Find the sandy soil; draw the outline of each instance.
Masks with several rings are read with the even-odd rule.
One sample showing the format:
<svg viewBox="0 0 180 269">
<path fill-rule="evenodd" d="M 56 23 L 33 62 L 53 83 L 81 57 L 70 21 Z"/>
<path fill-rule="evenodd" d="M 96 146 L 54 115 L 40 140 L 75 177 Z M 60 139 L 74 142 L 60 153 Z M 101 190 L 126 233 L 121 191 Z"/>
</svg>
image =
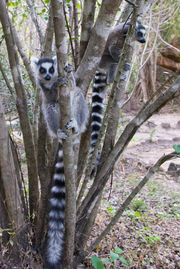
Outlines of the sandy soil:
<svg viewBox="0 0 180 269">
<path fill-rule="evenodd" d="M 140 161 L 144 163 L 145 165 L 150 166 L 154 164 L 156 160 L 158 160 L 163 154 L 167 154 L 173 151 L 172 145 L 176 144 L 180 144 L 180 110 L 179 112 L 169 113 L 159 113 L 152 116 L 138 131 L 135 135 L 127 150 L 125 154 L 127 157 L 136 158 Z M 166 171 L 171 161 L 169 161 L 162 165 L 162 166 Z M 180 164 L 180 160 L 176 159 L 172 161 L 175 163 Z"/>
</svg>

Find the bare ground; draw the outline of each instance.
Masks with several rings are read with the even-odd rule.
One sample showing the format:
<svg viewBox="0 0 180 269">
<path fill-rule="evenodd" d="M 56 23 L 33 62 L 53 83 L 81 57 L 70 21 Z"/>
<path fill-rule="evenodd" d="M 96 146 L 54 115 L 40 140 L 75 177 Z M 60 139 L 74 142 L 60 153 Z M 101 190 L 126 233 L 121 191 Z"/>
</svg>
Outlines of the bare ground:
<svg viewBox="0 0 180 269">
<path fill-rule="evenodd" d="M 100 244 L 92 254 L 97 256 L 101 259 L 106 258 L 110 259 L 111 251 L 115 253 L 115 248 L 119 247 L 123 253 L 118 253 L 119 257 L 116 261 L 105 264 L 105 268 L 109 269 L 114 268 L 118 269 L 122 268 L 135 269 L 157 269 L 161 268 L 166 269 L 180 269 L 180 176 L 172 176 L 167 173 L 169 163 L 167 162 L 157 174 L 152 177 L 143 189 L 137 196 L 112 230 Z M 159 157 L 172 151 L 173 144 L 180 144 L 180 111 L 171 113 L 169 112 L 156 114 L 138 130 L 127 149 L 124 153 L 115 170 L 112 182 L 108 183 L 92 234 L 91 238 L 88 243 L 88 246 L 94 239 L 106 226 L 122 203 L 146 173 L 148 168 L 156 162 Z M 33 262 L 34 258 L 29 254 L 26 262 L 19 267 L 13 265 L 10 260 L 8 263 L 0 259 L 0 268 L 6 269 L 7 268 L 31 268 L 38 269 L 43 267 L 40 264 Z M 133 115 L 127 116 L 125 115 L 119 130 L 122 131 L 127 122 Z M 89 257 L 86 261 L 85 268 L 93 268 Z M 180 160 L 173 160 L 174 163 L 180 164 Z"/>
<path fill-rule="evenodd" d="M 123 268 L 140 269 L 142 268 L 153 269 L 157 268 L 172 269 L 180 268 L 180 176 L 172 176 L 166 173 L 170 162 L 168 162 L 163 165 L 159 172 L 152 177 L 144 188 L 135 198 L 128 209 L 124 213 L 119 222 L 97 248 L 93 255 L 97 255 L 100 259 L 105 258 L 110 258 L 110 251 L 116 252 L 115 247 L 119 247 L 123 252 L 115 262 L 105 264 L 105 268 Z M 138 130 L 117 166 L 113 177 L 111 194 L 110 192 L 111 186 L 110 182 L 104 195 L 101 210 L 96 220 L 96 226 L 92 234 L 92 242 L 94 236 L 100 233 L 109 221 L 126 197 L 142 178 L 146 173 L 148 168 L 154 164 L 162 155 L 172 152 L 174 144 L 180 144 L 180 111 L 171 113 L 160 113 L 156 114 Z M 123 257 L 130 264 L 124 265 L 119 259 L 123 261 Z M 170 161 L 174 163 L 180 164 L 180 160 L 177 159 Z"/>
</svg>

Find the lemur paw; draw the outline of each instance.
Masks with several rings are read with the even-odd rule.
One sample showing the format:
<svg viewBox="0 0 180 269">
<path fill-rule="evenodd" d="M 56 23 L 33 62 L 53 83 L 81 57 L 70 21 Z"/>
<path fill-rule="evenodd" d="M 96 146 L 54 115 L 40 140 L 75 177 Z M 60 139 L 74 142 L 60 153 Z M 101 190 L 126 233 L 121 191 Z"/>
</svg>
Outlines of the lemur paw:
<svg viewBox="0 0 180 269">
<path fill-rule="evenodd" d="M 68 78 L 66 77 L 59 77 L 57 81 L 59 86 L 61 86 L 68 83 Z"/>
<path fill-rule="evenodd" d="M 69 73 L 73 71 L 73 69 L 72 65 L 68 64 L 64 67 L 64 70 L 68 73 Z"/>
<path fill-rule="evenodd" d="M 78 134 L 78 131 L 75 125 L 74 120 L 70 120 L 65 126 L 66 129 L 68 130 L 72 129 L 73 134 Z"/>
<path fill-rule="evenodd" d="M 58 139 L 61 139 L 59 140 L 63 139 L 67 139 L 68 137 L 68 136 L 65 132 L 60 129 L 58 129 L 57 133 Z"/>
</svg>

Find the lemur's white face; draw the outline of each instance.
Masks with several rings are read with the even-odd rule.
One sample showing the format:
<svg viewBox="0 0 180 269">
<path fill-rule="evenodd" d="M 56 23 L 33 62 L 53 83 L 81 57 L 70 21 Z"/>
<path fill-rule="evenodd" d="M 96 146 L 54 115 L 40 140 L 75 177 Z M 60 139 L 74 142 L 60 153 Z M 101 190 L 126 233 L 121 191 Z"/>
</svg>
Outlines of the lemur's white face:
<svg viewBox="0 0 180 269">
<path fill-rule="evenodd" d="M 45 83 L 50 83 L 55 80 L 56 80 L 58 76 L 57 67 L 57 63 L 56 58 L 44 58 L 36 59 L 38 58 L 33 58 L 32 61 L 34 64 L 36 71 L 37 77 Z"/>
<path fill-rule="evenodd" d="M 56 72 L 54 64 L 47 62 L 45 63 L 43 63 L 38 66 L 39 73 L 39 77 L 47 81 L 50 81 L 56 74 Z"/>
</svg>

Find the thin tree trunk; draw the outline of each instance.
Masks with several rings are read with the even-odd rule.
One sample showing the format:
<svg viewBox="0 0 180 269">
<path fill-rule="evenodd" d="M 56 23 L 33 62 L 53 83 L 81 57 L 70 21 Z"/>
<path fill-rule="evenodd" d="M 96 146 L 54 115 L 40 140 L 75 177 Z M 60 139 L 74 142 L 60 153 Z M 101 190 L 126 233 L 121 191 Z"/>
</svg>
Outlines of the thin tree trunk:
<svg viewBox="0 0 180 269">
<path fill-rule="evenodd" d="M 49 11 L 49 16 L 48 23 L 46 29 L 44 41 L 44 46 L 42 54 L 42 56 L 47 56 L 51 57 L 52 55 L 52 51 L 53 35 L 54 31 L 53 22 L 52 11 L 51 4 L 50 2 Z"/>
<path fill-rule="evenodd" d="M 125 210 L 129 205 L 134 198 L 141 190 L 149 180 L 159 169 L 162 164 L 167 161 L 173 158 L 178 158 L 180 157 L 180 153 L 173 152 L 167 155 L 163 155 L 148 171 L 146 175 L 133 190 L 129 196 L 126 199 L 117 211 L 115 215 L 107 226 L 104 230 L 98 237 L 88 248 L 86 251 L 82 251 L 79 253 L 79 257 L 77 257 L 77 259 L 79 262 L 83 260 L 100 242 L 109 232 L 112 228 L 119 220 Z"/>
<path fill-rule="evenodd" d="M 79 86 L 82 90 L 84 94 L 85 95 L 86 95 L 88 88 L 96 69 L 99 62 L 104 49 L 107 38 L 113 21 L 115 16 L 122 1 L 123 0 L 113 0 L 115 1 L 107 0 L 102 1 L 102 5 L 94 27 L 92 29 L 91 34 L 86 51 L 82 60 L 76 72 L 77 86 Z"/>
<path fill-rule="evenodd" d="M 176 97 L 180 94 L 180 75 L 170 88 L 165 91 L 166 92 L 161 93 L 155 101 L 151 103 L 148 103 L 126 127 L 112 150 L 109 155 L 104 162 L 100 166 L 97 172 L 96 179 L 92 185 L 87 195 L 81 205 L 79 209 L 79 214 L 78 218 L 82 225 L 82 227 L 84 226 L 83 221 L 88 224 L 88 215 L 92 214 L 93 206 L 97 198 L 101 193 L 105 186 L 113 169 L 116 162 L 120 157 L 136 132 L 141 125 L 148 119 L 157 111 L 169 101 Z M 81 225 L 77 225 L 77 232 L 82 233 Z"/>
<path fill-rule="evenodd" d="M 77 0 L 73 0 L 73 15 L 74 25 L 73 23 L 74 28 L 75 40 L 74 39 L 75 47 L 75 53 L 74 55 L 75 59 L 74 57 L 75 70 L 77 69 L 79 62 L 79 52 L 80 54 L 79 48 L 80 50 L 79 45 L 79 37 L 78 16 L 77 4 Z"/>
<path fill-rule="evenodd" d="M 14 40 L 12 35 L 5 1 L 3 0 L 0 3 L 0 18 L 4 33 L 5 37 L 8 54 L 11 71 L 13 79 L 16 92 L 16 102 L 17 110 L 19 115 L 20 121 L 23 137 L 25 149 L 27 161 L 28 170 L 29 186 L 29 201 L 31 220 L 36 216 L 37 212 L 39 195 L 38 184 L 37 164 L 36 163 L 35 150 L 29 118 L 28 111 L 26 96 L 19 65 L 19 62 Z"/>
<path fill-rule="evenodd" d="M 75 234 L 76 212 L 76 185 L 74 167 L 74 156 L 72 142 L 72 131 L 66 131 L 69 136 L 70 137 L 63 141 L 63 157 L 65 174 L 66 196 L 65 222 L 65 249 L 64 251 L 65 255 L 64 260 L 64 264 L 63 268 L 68 269 L 73 269 L 74 240 Z M 67 63 L 66 33 L 65 26 L 65 20 L 63 10 L 63 1 L 54 0 L 50 3 L 52 3 L 52 7 L 54 26 L 55 33 L 56 49 L 58 61 L 59 72 L 61 76 L 65 74 L 64 68 Z M 71 119 L 70 92 L 74 89 L 70 79 L 68 85 L 59 87 L 59 99 L 61 118 L 60 126 L 65 126 L 67 122 Z"/>
<path fill-rule="evenodd" d="M 84 54 L 87 47 L 88 42 L 90 37 L 92 26 L 93 28 L 94 20 L 95 10 L 96 4 L 96 0 L 84 0 L 83 13 L 82 23 L 81 32 L 80 49 L 80 60 L 82 59 Z"/>
<path fill-rule="evenodd" d="M 44 37 L 40 26 L 38 22 L 36 14 L 34 8 L 34 3 L 30 0 L 26 0 L 26 2 L 30 10 L 30 12 L 31 18 L 34 24 L 37 31 L 40 43 L 41 48 L 43 49 L 43 47 Z"/>
<path fill-rule="evenodd" d="M 17 231 L 19 229 L 24 225 L 24 208 L 23 203 L 21 199 L 21 192 L 19 188 L 18 180 L 16 172 L 17 172 L 15 166 L 11 149 L 11 143 L 9 137 L 8 130 L 6 125 L 1 102 L 0 103 L 0 170 L 0 174 L 2 185 L 2 193 L 4 189 L 4 191 L 3 195 L 5 199 L 5 200 L 4 204 L 7 206 L 7 210 L 8 211 L 4 212 L 4 217 L 7 213 L 10 220 L 11 226 L 12 224 L 13 229 Z M 2 197 L 1 199 L 1 204 L 2 202 Z M 5 221 L 4 219 L 4 223 L 5 225 Z"/>
<path fill-rule="evenodd" d="M 137 3 L 138 8 L 135 9 L 133 13 L 129 29 L 121 55 L 120 61 L 118 65 L 117 75 L 116 76 L 115 81 L 112 87 L 112 92 L 114 95 L 112 106 L 110 105 L 111 109 L 108 114 L 108 124 L 103 148 L 100 163 L 106 160 L 114 144 L 116 131 L 117 129 L 120 112 L 120 107 L 119 103 L 120 103 L 123 92 L 125 91 L 128 74 L 130 70 L 130 64 L 133 54 L 132 39 L 134 35 L 135 27 L 137 18 L 141 12 L 143 0 L 139 0 Z M 90 216 L 94 216 L 93 210 L 98 210 L 94 206 L 96 203 L 96 199 L 88 213 L 89 215 L 89 219 L 86 215 L 86 224 L 87 225 L 81 223 L 85 223 L 82 218 L 77 226 L 77 232 L 80 228 L 80 234 L 79 241 L 83 241 L 90 236 L 86 233 L 91 230 L 89 221 Z M 84 183 L 88 184 L 87 183 L 88 175 L 88 170 L 86 176 Z M 81 197 L 84 191 L 82 187 Z M 80 206 L 79 212 L 82 210 Z M 120 77 L 120 82 L 118 83 L 119 79 Z M 93 225 L 92 220 L 91 225 Z M 111 99 L 108 100 L 111 102 Z M 95 177 L 95 181 L 97 180 Z M 84 230 L 82 227 L 84 226 Z"/>
</svg>

